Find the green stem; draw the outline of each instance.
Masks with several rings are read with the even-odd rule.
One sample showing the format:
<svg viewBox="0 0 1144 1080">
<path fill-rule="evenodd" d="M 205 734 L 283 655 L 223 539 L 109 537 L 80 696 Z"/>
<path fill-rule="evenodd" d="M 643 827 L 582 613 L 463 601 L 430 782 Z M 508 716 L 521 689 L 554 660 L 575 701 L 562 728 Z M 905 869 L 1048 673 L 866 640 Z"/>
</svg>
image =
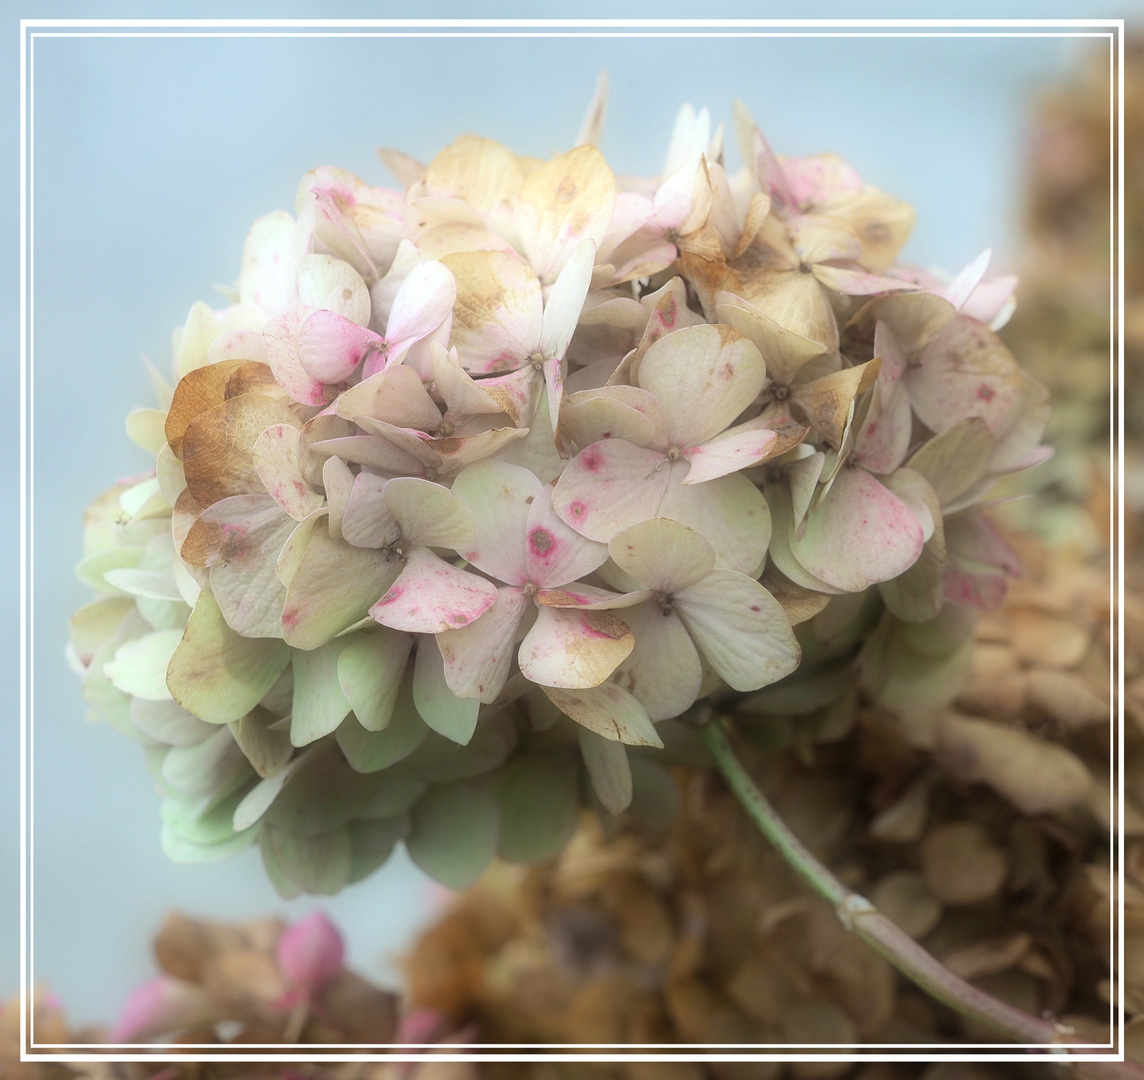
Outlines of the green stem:
<svg viewBox="0 0 1144 1080">
<path fill-rule="evenodd" d="M 1053 1057 L 1066 1064 L 1069 1054 L 1063 1047 L 1072 1031 L 1064 1027 L 1026 1013 L 982 991 L 955 975 L 880 912 L 865 898 L 845 887 L 794 835 L 750 777 L 732 747 L 720 719 L 714 717 L 699 729 L 703 740 L 728 785 L 755 824 L 793 870 L 834 907 L 842 923 L 907 978 L 959 1014 L 978 1020 L 1019 1042 L 1043 1044 Z M 1076 1062 L 1076 1066 L 1093 1075 L 1126 1080 L 1144 1080 L 1144 1069 L 1132 1062 Z"/>
</svg>

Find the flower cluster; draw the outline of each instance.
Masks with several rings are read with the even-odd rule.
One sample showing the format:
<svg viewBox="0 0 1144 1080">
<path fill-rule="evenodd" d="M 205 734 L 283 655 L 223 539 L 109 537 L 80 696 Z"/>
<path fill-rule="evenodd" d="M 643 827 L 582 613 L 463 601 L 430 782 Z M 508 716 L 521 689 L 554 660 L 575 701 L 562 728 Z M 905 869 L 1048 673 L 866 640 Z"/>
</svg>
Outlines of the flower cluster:
<svg viewBox="0 0 1144 1080">
<path fill-rule="evenodd" d="M 393 150 L 380 154 L 405 191 L 373 187 L 340 168 L 319 168 L 302 179 L 295 210 L 259 218 L 247 238 L 234 306 L 218 311 L 197 303 L 174 338 L 174 386 L 156 377 L 164 407 L 131 413 L 128 433 L 156 456 L 155 474 L 113 488 L 90 509 L 81 575 L 101 595 L 72 619 L 73 649 L 92 708 L 143 743 L 163 794 L 163 846 L 176 860 L 219 858 L 258 839 L 269 876 L 283 893 L 333 892 L 375 870 L 400 840 L 420 867 L 454 888 L 469 884 L 493 855 L 529 862 L 558 852 L 586 803 L 609 815 L 663 801 L 666 763 L 694 760 L 681 715 L 701 699 L 803 687 L 847 626 L 871 631 L 863 659 L 870 683 L 893 701 L 931 672 L 941 698 L 964 637 L 962 611 L 997 603 L 1016 560 L 978 511 L 997 477 L 1040 461 L 1048 398 L 992 333 L 1011 309 L 1012 279 L 986 277 L 987 254 L 950 280 L 896 262 L 914 214 L 833 155 L 778 158 L 741 105 L 735 121 L 745 166 L 731 174 L 706 110 L 681 109 L 659 178 L 616 178 L 596 146 L 603 99 L 595 101 L 575 148 L 547 162 L 518 156 L 493 141 L 464 135 L 425 166 Z"/>
</svg>

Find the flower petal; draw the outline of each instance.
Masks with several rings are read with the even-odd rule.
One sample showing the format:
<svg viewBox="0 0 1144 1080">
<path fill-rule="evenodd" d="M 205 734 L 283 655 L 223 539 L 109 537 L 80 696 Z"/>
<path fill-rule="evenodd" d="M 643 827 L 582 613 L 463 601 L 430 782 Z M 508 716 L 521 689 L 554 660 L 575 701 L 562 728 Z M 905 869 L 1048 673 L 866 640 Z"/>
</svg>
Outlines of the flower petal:
<svg viewBox="0 0 1144 1080">
<path fill-rule="evenodd" d="M 716 569 L 696 584 L 675 593 L 674 604 L 686 629 L 715 671 L 736 691 L 757 690 L 776 681 L 798 668 L 801 652 L 783 608 L 759 583 L 743 574 Z"/>
<path fill-rule="evenodd" d="M 478 533 L 478 526 L 476 517 L 459 495 L 440 485 L 424 479 L 412 477 L 398 477 L 386 482 L 384 489 L 384 497 L 407 545 L 449 548 L 456 551 L 468 550 L 475 543 Z"/>
<path fill-rule="evenodd" d="M 757 347 L 731 327 L 705 324 L 681 329 L 665 336 L 651 346 L 639 363 L 638 384 L 658 397 L 667 421 L 670 442 L 682 449 L 698 445 L 720 433 L 755 399 L 765 380 L 765 365 Z"/>
<path fill-rule="evenodd" d="M 290 726 L 290 740 L 295 747 L 305 746 L 334 731 L 350 711 L 351 705 L 341 687 L 338 676 L 339 656 L 345 646 L 343 642 L 335 640 L 312 650 L 295 650 L 292 655 L 293 691 Z"/>
<path fill-rule="evenodd" d="M 614 563 L 633 578 L 649 588 L 668 596 L 699 581 L 714 569 L 716 562 L 715 550 L 698 533 L 676 521 L 661 517 L 647 520 L 616 534 L 609 543 L 608 551 Z"/>
<path fill-rule="evenodd" d="M 298 360 L 304 371 L 318 381 L 325 384 L 341 383 L 348 379 L 369 354 L 383 351 L 386 346 L 385 340 L 367 328 L 330 310 L 318 310 L 305 319 L 298 334 Z"/>
<path fill-rule="evenodd" d="M 391 720 L 412 644 L 410 636 L 379 627 L 376 631 L 359 636 L 343 649 L 338 658 L 338 679 L 360 725 L 370 733 L 385 730 Z"/>
<path fill-rule="evenodd" d="M 467 745 L 472 738 L 477 725 L 480 703 L 477 699 L 459 699 L 450 689 L 445 678 L 442 654 L 435 639 L 421 636 L 418 640 L 414 669 L 413 695 L 416 708 L 424 722 L 434 731 L 457 744 Z"/>
<path fill-rule="evenodd" d="M 643 707 L 632 694 L 612 682 L 594 688 L 573 690 L 546 686 L 541 687 L 546 696 L 565 714 L 584 727 L 606 739 L 630 745 L 662 748 L 663 743 Z"/>
<path fill-rule="evenodd" d="M 476 544 L 462 553 L 467 561 L 502 582 L 512 585 L 523 585 L 527 581 L 526 538 L 529 506 L 542 489 L 540 482 L 528 469 L 498 461 L 484 461 L 468 466 L 457 475 L 452 489 L 476 515 L 479 530 Z"/>
<path fill-rule="evenodd" d="M 619 815 L 632 803 L 632 776 L 626 750 L 623 744 L 604 738 L 582 725 L 578 732 L 582 757 L 594 790 L 602 805 L 610 814 Z"/>
<path fill-rule="evenodd" d="M 549 687 L 584 688 L 601 685 L 634 648 L 634 638 L 626 623 L 609 611 L 585 611 L 544 606 L 539 609 L 537 620 L 522 642 L 518 655 L 521 671 L 531 681 Z"/>
<path fill-rule="evenodd" d="M 607 559 L 607 550 L 603 545 L 587 539 L 572 529 L 554 513 L 551 503 L 552 487 L 545 487 L 534 498 L 528 510 L 526 533 L 526 572 L 528 580 L 543 589 L 554 589 L 585 576 L 599 567 Z"/>
<path fill-rule="evenodd" d="M 342 519 L 342 538 L 353 546 L 367 548 L 380 548 L 395 544 L 401 536 L 401 530 L 384 496 L 386 479 L 363 469 L 354 480 Z"/>
<path fill-rule="evenodd" d="M 273 686 L 290 660 L 290 651 L 281 640 L 241 637 L 228 627 L 215 598 L 204 589 L 199 596 L 182 639 L 171 658 L 167 671 L 167 684 L 175 700 L 194 715 L 207 722 L 221 724 L 238 720 L 252 710 Z"/>
<path fill-rule="evenodd" d="M 665 612 L 659 604 L 652 602 L 625 609 L 624 618 L 635 635 L 635 648 L 613 674 L 612 681 L 629 691 L 641 702 L 652 722 L 679 716 L 697 700 L 702 687 L 703 669 L 699 656 L 688 632 L 674 611 Z"/>
<path fill-rule="evenodd" d="M 497 600 L 479 619 L 463 628 L 438 634 L 437 641 L 443 659 L 445 679 L 451 691 L 459 698 L 474 699 L 490 705 L 501 692 L 507 679 L 513 657 L 513 649 L 520 622 L 530 603 L 518 587 L 504 587 L 497 590 Z"/>
<path fill-rule="evenodd" d="M 804 534 L 790 536 L 790 548 L 799 563 L 824 582 L 848 592 L 858 592 L 878 582 L 896 577 L 916 561 L 924 543 L 922 525 L 911 510 L 872 475 L 859 468 L 843 468 L 827 496 L 809 513 Z"/>
<path fill-rule="evenodd" d="M 482 615 L 496 602 L 497 590 L 491 582 L 449 564 L 424 547 L 413 547 L 406 552 L 404 569 L 390 588 L 370 609 L 370 616 L 380 623 L 395 629 L 413 633 L 434 634 L 467 626 Z"/>
<path fill-rule="evenodd" d="M 322 505 L 323 497 L 306 483 L 302 470 L 301 432 L 293 424 L 275 424 L 266 428 L 259 436 L 252 449 L 252 458 L 255 469 L 264 488 L 291 518 L 299 522 Z"/>
<path fill-rule="evenodd" d="M 578 532 L 592 540 L 607 543 L 615 533 L 657 513 L 671 474 L 665 454 L 660 451 L 644 449 L 621 438 L 601 440 L 587 447 L 568 463 L 553 492 L 552 505 L 558 516 Z"/>
</svg>

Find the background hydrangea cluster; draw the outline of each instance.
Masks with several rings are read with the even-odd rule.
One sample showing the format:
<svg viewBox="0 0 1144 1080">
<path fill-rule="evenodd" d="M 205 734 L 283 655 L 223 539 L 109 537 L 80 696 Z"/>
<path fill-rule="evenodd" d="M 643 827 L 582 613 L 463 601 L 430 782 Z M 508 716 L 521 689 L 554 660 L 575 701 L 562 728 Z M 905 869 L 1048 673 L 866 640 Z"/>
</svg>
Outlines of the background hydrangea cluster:
<svg viewBox="0 0 1144 1080">
<path fill-rule="evenodd" d="M 927 723 L 954 696 L 971 657 L 974 611 L 998 604 L 1018 561 L 981 513 L 997 478 L 1043 460 L 1048 397 L 993 334 L 1009 314 L 1014 280 L 987 276 L 988 253 L 951 279 L 896 262 L 914 214 L 833 155 L 779 159 L 741 106 L 734 122 L 745 166 L 730 174 L 706 110 L 681 109 L 659 178 L 614 177 L 595 145 L 604 109 L 599 95 L 572 150 L 548 162 L 519 157 L 492 141 L 465 135 L 425 166 L 393 150 L 380 152 L 404 193 L 325 167 L 304 176 L 294 211 L 259 218 L 248 235 L 233 305 L 218 311 L 198 302 L 173 337 L 174 381 L 154 375 L 161 407 L 131 413 L 128 434 L 157 457 L 154 474 L 115 485 L 89 509 L 80 575 L 99 595 L 72 618 L 72 653 L 93 711 L 142 743 L 162 793 L 163 847 L 177 861 L 220 858 L 258 841 L 269 877 L 283 894 L 332 893 L 379 867 L 400 840 L 423 870 L 455 889 L 472 883 L 493 855 L 534 862 L 562 849 L 582 809 L 662 815 L 675 794 L 666 767 L 699 754 L 681 715 L 702 699 L 765 728 L 771 716 L 810 716 L 806 731 L 846 731 L 858 671 L 877 698 Z"/>
</svg>

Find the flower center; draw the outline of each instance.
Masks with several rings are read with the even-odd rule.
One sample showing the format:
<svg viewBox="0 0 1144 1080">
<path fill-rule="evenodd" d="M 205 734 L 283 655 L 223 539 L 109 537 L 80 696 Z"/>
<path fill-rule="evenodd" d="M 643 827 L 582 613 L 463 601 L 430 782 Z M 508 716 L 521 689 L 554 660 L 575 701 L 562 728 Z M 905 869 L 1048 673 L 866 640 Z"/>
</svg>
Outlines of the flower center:
<svg viewBox="0 0 1144 1080">
<path fill-rule="evenodd" d="M 523 595 L 529 598 L 534 598 L 537 594 L 538 590 L 538 586 L 532 582 L 527 582 L 522 588 Z"/>
<path fill-rule="evenodd" d="M 672 445 L 667 452 L 667 460 L 673 462 L 679 460 L 682 455 L 682 450 L 677 446 Z"/>
<path fill-rule="evenodd" d="M 546 358 L 542 353 L 537 352 L 528 357 L 527 360 L 535 370 L 539 370 L 542 368 Z"/>
<path fill-rule="evenodd" d="M 673 609 L 673 598 L 667 594 L 661 593 L 657 593 L 655 599 L 660 608 L 662 613 L 665 617 L 671 614 Z"/>
<path fill-rule="evenodd" d="M 811 268 L 809 264 L 805 261 L 800 260 L 798 268 L 799 273 L 805 274 L 809 274 L 811 272 Z"/>
<path fill-rule="evenodd" d="M 785 385 L 774 383 L 770 389 L 772 399 L 780 402 L 786 400 L 789 395 L 789 388 Z"/>
<path fill-rule="evenodd" d="M 455 432 L 455 428 L 452 422 L 447 420 L 443 420 L 439 428 L 438 435 L 443 438 L 448 438 L 453 436 Z"/>
</svg>

